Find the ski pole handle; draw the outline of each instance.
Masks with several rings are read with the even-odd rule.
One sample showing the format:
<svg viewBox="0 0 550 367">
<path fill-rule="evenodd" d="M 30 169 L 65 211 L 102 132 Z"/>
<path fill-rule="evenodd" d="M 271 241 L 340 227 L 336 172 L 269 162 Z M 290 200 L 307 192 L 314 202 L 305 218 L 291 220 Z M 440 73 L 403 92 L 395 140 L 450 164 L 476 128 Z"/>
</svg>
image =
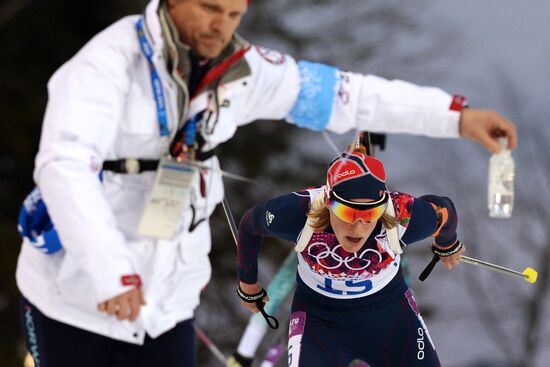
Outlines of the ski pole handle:
<svg viewBox="0 0 550 367">
<path fill-rule="evenodd" d="M 266 322 L 271 329 L 276 329 L 279 327 L 279 323 L 276 317 L 270 315 L 266 312 L 264 308 L 265 304 L 262 300 L 258 300 L 257 302 L 256 300 L 256 306 L 259 310 L 261 314 L 264 318 Z"/>
<path fill-rule="evenodd" d="M 262 288 L 258 293 L 252 294 L 245 293 L 241 288 L 239 284 L 236 290 L 237 295 L 243 302 L 248 303 L 254 303 L 256 307 L 264 318 L 268 326 L 273 329 L 277 329 L 279 327 L 279 323 L 277 319 L 273 316 L 269 315 L 264 309 L 265 304 L 264 299 L 267 295 L 266 289 Z"/>
<path fill-rule="evenodd" d="M 419 277 L 419 281 L 423 281 L 430 275 L 434 268 L 437 263 L 440 259 L 438 255 L 434 254 L 431 261 L 430 262 L 422 272 Z"/>
</svg>

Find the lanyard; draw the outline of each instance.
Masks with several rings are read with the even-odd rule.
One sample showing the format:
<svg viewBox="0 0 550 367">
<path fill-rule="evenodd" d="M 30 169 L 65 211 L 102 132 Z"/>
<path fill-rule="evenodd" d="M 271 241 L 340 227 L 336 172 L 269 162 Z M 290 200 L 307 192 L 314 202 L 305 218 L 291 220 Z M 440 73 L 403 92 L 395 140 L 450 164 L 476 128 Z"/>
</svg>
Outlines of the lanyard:
<svg viewBox="0 0 550 367">
<path fill-rule="evenodd" d="M 166 108 L 164 95 L 162 82 L 154 66 L 152 58 L 153 54 L 153 51 L 145 35 L 143 24 L 143 18 L 140 18 L 136 24 L 136 27 L 141 49 L 148 61 L 150 69 L 151 77 L 152 89 L 156 104 L 159 128 L 161 137 L 168 136 L 169 132 Z"/>
<path fill-rule="evenodd" d="M 196 139 L 196 128 L 199 117 L 199 115 L 203 114 L 199 113 L 193 116 L 185 125 L 184 130 L 184 144 L 188 147 L 194 147 L 197 140 Z"/>
</svg>

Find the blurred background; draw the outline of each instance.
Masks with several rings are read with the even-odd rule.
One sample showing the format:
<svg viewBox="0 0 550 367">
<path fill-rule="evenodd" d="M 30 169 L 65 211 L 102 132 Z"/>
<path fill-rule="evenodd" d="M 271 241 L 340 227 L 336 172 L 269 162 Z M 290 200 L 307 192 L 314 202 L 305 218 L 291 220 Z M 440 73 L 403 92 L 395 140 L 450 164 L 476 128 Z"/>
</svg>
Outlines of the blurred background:
<svg viewBox="0 0 550 367">
<path fill-rule="evenodd" d="M 487 174 L 489 153 L 473 142 L 398 135 L 388 135 L 385 150 L 376 153 L 386 163 L 389 187 L 418 196 L 429 192 L 453 198 L 460 216 L 459 236 L 467 245 L 469 255 L 522 271 L 528 266 L 538 269 L 539 279 L 534 285 L 513 277 L 464 264 L 450 273 L 438 267 L 423 284 L 415 279 L 431 257 L 428 241 L 406 249 L 412 285 L 444 367 L 544 367 L 550 359 L 550 131 L 548 127 L 550 107 L 550 22 L 550 2 L 542 0 L 518 1 L 384 0 L 256 0 L 247 14 L 239 32 L 251 41 L 301 58 L 333 64 L 345 69 L 440 87 L 451 93 L 466 95 L 472 107 L 496 109 L 518 125 L 519 147 L 513 152 L 516 162 L 515 210 L 511 219 L 490 219 L 487 214 Z M 37 151 L 42 117 L 47 102 L 46 84 L 50 75 L 96 33 L 124 15 L 140 13 L 147 2 L 143 0 L 88 1 L 84 7 L 67 0 L 0 0 L 0 176 L 0 367 L 22 366 L 24 352 L 17 311 L 18 295 L 13 275 L 20 242 L 15 226 L 20 203 L 32 187 L 33 158 Z M 304 187 L 322 184 L 325 166 L 335 154 L 322 134 L 301 130 L 282 122 L 261 121 L 240 129 L 235 138 L 221 147 L 222 168 L 257 180 L 258 186 L 226 180 L 227 197 L 237 221 L 248 207 L 265 198 Z M 236 259 L 233 241 L 220 207 L 212 218 L 213 246 L 213 279 L 205 290 L 196 316 L 198 325 L 227 356 L 234 351 L 249 315 L 234 295 Z M 286 242 L 274 241 L 265 244 L 261 257 L 261 279 L 266 285 L 292 246 Z M 203 343 L 199 345 L 200 366 L 221 366 Z M 284 339 L 286 330 L 269 332 L 259 351 L 259 359 L 273 342 Z M 351 134 L 328 136 L 342 151 L 352 138 Z M 288 302 L 278 315 L 286 323 Z M 284 356 L 277 365 L 286 365 Z"/>
</svg>

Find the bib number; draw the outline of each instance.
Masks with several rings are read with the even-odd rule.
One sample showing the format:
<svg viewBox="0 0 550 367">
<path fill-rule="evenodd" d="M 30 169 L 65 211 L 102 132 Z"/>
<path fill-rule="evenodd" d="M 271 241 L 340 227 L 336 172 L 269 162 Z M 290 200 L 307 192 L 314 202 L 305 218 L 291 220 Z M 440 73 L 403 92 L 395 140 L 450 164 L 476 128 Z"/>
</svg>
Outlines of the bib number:
<svg viewBox="0 0 550 367">
<path fill-rule="evenodd" d="M 339 280 L 338 284 L 337 289 L 333 289 L 333 280 L 325 277 L 325 282 L 324 286 L 318 285 L 318 288 L 326 292 L 339 295 L 356 295 L 366 293 L 372 289 L 372 282 L 369 280 L 359 280 L 361 281 L 348 280 L 341 282 Z"/>
</svg>

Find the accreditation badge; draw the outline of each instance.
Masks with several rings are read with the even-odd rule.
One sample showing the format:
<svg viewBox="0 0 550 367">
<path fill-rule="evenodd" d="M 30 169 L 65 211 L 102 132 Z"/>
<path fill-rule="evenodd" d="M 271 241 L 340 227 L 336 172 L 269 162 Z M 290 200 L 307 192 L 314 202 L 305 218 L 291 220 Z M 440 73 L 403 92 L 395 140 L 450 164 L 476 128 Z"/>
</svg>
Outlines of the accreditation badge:
<svg viewBox="0 0 550 367">
<path fill-rule="evenodd" d="M 182 218 L 182 213 L 185 207 L 189 205 L 192 186 L 197 179 L 198 169 L 187 164 L 170 158 L 163 158 L 159 163 L 155 183 L 151 192 L 149 200 L 144 209 L 138 229 L 138 235 L 147 236 L 163 239 L 171 239 L 178 227 Z"/>
</svg>

